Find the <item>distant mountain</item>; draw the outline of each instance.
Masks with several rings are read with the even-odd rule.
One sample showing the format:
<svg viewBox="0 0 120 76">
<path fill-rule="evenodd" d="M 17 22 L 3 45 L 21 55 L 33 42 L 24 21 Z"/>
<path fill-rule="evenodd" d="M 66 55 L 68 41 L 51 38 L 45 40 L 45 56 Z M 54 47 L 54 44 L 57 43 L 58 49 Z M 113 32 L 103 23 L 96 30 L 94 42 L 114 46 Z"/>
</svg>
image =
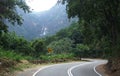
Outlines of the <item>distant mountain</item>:
<svg viewBox="0 0 120 76">
<path fill-rule="evenodd" d="M 32 39 L 46 36 L 55 34 L 55 33 L 61 29 L 66 27 L 70 25 L 72 21 L 74 21 L 77 19 L 73 19 L 69 21 L 69 19 L 67 17 L 66 10 L 66 6 L 64 5 L 60 5 L 61 4 L 54 6 L 54 7 L 47 11 L 37 13 L 33 12 L 33 13 L 26 14 L 21 10 L 19 9 L 17 12 L 23 16 L 24 21 L 22 26 L 9 26 L 9 31 L 12 32 L 10 31 L 15 31 L 18 35 L 23 36 L 27 39 Z"/>
</svg>

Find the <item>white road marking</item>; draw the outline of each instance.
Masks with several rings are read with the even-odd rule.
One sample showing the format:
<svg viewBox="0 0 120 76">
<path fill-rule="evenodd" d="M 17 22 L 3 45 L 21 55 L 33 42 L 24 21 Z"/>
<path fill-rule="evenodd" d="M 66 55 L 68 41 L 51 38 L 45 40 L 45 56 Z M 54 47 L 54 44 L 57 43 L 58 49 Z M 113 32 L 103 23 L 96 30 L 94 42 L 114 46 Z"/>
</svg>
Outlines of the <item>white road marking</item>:
<svg viewBox="0 0 120 76">
<path fill-rule="evenodd" d="M 92 63 L 90 62 L 85 62 L 87 63 L 82 63 L 78 65 L 73 66 L 69 69 L 67 70 L 68 76 L 73 76 L 72 71 L 74 69 L 78 67 L 84 65 Z M 39 72 L 44 69 L 57 65 L 61 65 L 59 64 L 55 64 L 53 65 L 52 65 L 40 68 L 40 69 L 33 74 L 33 76 L 36 76 L 38 72 Z M 99 65 L 96 66 L 93 68 L 96 74 L 98 74 L 99 76 L 103 76 L 97 72 L 96 69 L 96 67 Z"/>
<path fill-rule="evenodd" d="M 52 65 L 44 67 L 41 68 L 32 75 L 35 76 L 36 76 L 37 73 L 44 69 L 54 66 L 55 65 Z"/>
<path fill-rule="evenodd" d="M 74 66 L 69 69 L 68 70 L 67 72 L 69 76 L 73 76 L 72 72 L 71 71 L 76 68 L 82 65 L 88 64 L 90 63 L 81 63 L 81 64 Z"/>
<path fill-rule="evenodd" d="M 71 67 L 72 68 L 68 69 L 67 74 L 68 72 L 68 76 L 73 76 L 72 71 L 74 69 L 78 67 L 84 65 L 92 63 L 90 62 L 86 62 L 88 63 L 84 63 Z M 96 66 L 92 69 L 94 69 L 95 73 L 99 75 L 99 76 L 103 76 L 97 72 L 95 68 L 98 66 Z"/>
<path fill-rule="evenodd" d="M 99 66 L 99 65 L 98 65 L 94 67 L 94 71 L 100 76 L 103 76 L 101 74 L 96 71 L 96 67 Z M 108 61 L 107 59 L 106 61 L 102 64 L 106 64 Z M 102 65 L 101 63 L 100 66 L 101 65 Z"/>
<path fill-rule="evenodd" d="M 43 67 L 37 70 L 32 76 L 36 76 L 36 74 L 42 70 L 56 65 L 67 64 L 72 64 L 70 63 L 62 63 L 58 64 L 55 64 Z M 73 61 L 72 63 L 74 63 Z M 77 63 L 76 61 L 75 63 Z"/>
<path fill-rule="evenodd" d="M 101 74 L 96 71 L 96 67 L 100 65 L 98 65 L 94 67 L 94 71 L 100 76 L 103 76 Z"/>
</svg>

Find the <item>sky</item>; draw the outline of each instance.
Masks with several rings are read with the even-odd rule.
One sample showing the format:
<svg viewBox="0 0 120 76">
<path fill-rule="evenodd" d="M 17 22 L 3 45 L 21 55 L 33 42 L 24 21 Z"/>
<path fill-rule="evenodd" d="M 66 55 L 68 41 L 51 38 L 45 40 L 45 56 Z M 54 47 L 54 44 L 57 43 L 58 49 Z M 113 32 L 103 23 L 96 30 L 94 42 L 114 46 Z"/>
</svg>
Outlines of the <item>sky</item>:
<svg viewBox="0 0 120 76">
<path fill-rule="evenodd" d="M 32 11 L 36 12 L 40 12 L 49 10 L 51 8 L 56 5 L 57 1 L 58 0 L 26 0 L 27 5 L 29 6 Z"/>
</svg>

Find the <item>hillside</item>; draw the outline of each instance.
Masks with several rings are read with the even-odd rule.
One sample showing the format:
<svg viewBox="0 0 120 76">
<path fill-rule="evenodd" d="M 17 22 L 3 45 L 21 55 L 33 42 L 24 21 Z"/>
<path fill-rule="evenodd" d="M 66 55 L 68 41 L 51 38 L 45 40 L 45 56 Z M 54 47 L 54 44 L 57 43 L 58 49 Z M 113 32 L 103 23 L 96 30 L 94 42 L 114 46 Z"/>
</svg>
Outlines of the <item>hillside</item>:
<svg viewBox="0 0 120 76">
<path fill-rule="evenodd" d="M 67 19 L 67 14 L 65 8 L 66 10 L 66 6 L 64 5 L 60 5 L 61 4 L 54 6 L 54 7 L 47 11 L 37 13 L 33 12 L 28 14 L 23 13 L 23 11 L 19 10 L 18 9 L 18 13 L 19 13 L 23 16 L 24 22 L 23 20 L 23 25 L 21 26 L 9 26 L 9 31 L 15 31 L 18 35 L 23 36 L 27 39 L 32 39 L 46 36 L 54 34 L 61 29 L 66 27 L 70 25 L 73 20 L 74 22 L 73 18 L 70 22 L 68 18 Z"/>
</svg>

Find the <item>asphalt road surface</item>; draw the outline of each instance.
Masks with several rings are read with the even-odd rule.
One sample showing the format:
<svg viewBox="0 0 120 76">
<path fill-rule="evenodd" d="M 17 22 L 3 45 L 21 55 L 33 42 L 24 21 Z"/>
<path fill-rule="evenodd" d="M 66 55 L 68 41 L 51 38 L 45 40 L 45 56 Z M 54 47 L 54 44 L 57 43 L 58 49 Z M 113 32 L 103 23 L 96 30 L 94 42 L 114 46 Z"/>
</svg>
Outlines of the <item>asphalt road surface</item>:
<svg viewBox="0 0 120 76">
<path fill-rule="evenodd" d="M 96 59 L 92 60 L 94 59 L 90 59 L 89 58 L 90 62 L 76 62 L 68 63 L 58 64 L 50 66 L 45 67 L 40 69 L 36 72 L 35 72 L 33 76 L 102 76 L 102 75 L 98 73 L 95 69 L 95 67 L 101 64 L 104 64 L 108 62 L 105 60 L 94 60 Z"/>
</svg>

